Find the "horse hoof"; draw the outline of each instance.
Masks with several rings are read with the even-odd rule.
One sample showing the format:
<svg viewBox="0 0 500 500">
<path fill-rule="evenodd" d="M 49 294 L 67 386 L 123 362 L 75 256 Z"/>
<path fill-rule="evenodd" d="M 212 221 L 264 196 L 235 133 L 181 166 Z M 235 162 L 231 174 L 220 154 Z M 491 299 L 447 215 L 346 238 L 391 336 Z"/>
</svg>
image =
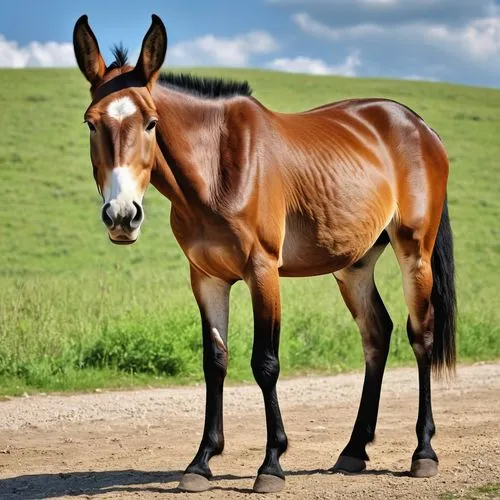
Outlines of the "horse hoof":
<svg viewBox="0 0 500 500">
<path fill-rule="evenodd" d="M 190 492 L 200 492 L 208 490 L 210 487 L 210 481 L 205 477 L 201 475 L 192 473 L 185 473 L 182 477 L 178 487 L 181 491 Z"/>
<path fill-rule="evenodd" d="M 340 456 L 333 468 L 331 469 L 333 472 L 352 473 L 357 473 L 361 472 L 366 469 L 366 464 L 364 460 L 348 456 L 340 455 Z"/>
<path fill-rule="evenodd" d="M 276 476 L 264 474 L 260 474 L 262 475 L 258 475 L 253 487 L 253 491 L 257 493 L 275 493 L 280 491 L 284 489 L 285 483 L 285 479 Z"/>
<path fill-rule="evenodd" d="M 420 478 L 427 478 L 432 477 L 437 475 L 438 471 L 438 466 L 437 462 L 431 459 L 417 459 L 412 462 L 411 469 L 411 473 L 413 477 Z"/>
</svg>

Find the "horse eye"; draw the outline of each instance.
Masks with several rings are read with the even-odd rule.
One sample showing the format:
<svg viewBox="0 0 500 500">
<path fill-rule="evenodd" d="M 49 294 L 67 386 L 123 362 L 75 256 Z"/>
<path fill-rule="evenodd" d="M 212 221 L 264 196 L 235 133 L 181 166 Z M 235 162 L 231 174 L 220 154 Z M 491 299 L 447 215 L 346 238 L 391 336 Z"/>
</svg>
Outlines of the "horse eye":
<svg viewBox="0 0 500 500">
<path fill-rule="evenodd" d="M 84 122 L 86 123 L 88 127 L 91 132 L 95 132 L 96 129 L 95 126 L 89 121 Z"/>
<path fill-rule="evenodd" d="M 152 131 L 155 127 L 157 123 L 158 120 L 152 118 L 146 127 L 146 131 Z"/>
</svg>

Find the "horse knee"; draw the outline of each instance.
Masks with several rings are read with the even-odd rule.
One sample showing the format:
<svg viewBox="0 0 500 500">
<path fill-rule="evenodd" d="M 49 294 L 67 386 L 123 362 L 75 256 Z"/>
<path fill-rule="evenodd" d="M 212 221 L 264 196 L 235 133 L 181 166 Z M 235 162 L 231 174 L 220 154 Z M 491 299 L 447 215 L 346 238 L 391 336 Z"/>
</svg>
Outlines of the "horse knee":
<svg viewBox="0 0 500 500">
<path fill-rule="evenodd" d="M 368 322 L 361 323 L 358 319 L 357 321 L 362 337 L 363 348 L 365 360 L 368 364 L 376 363 L 377 365 L 381 361 L 386 359 L 389 351 L 389 344 L 393 329 L 393 323 L 380 298 L 379 303 L 375 302 L 376 306 L 373 310 Z"/>
<path fill-rule="evenodd" d="M 256 380 L 260 388 L 264 391 L 268 391 L 274 388 L 278 379 L 280 368 L 278 359 L 274 354 L 266 353 L 252 356 L 251 365 L 255 380 Z"/>
<path fill-rule="evenodd" d="M 225 378 L 227 372 L 228 360 L 228 356 L 227 349 L 217 329 L 213 328 L 211 334 L 209 343 L 204 350 L 204 370 L 206 375 Z"/>
<path fill-rule="evenodd" d="M 379 365 L 381 362 L 385 362 L 389 352 L 389 346 L 392 329 L 392 320 L 391 322 L 391 327 L 379 333 L 364 334 L 362 342 L 364 355 L 366 363 Z"/>
</svg>

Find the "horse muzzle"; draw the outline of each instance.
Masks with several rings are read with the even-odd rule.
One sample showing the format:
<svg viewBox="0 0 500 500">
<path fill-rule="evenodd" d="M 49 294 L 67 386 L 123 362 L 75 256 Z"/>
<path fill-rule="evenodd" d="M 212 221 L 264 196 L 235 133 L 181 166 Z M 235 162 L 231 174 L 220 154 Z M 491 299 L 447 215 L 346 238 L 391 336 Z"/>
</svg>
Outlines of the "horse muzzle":
<svg viewBox="0 0 500 500">
<path fill-rule="evenodd" d="M 109 238 L 113 243 L 122 245 L 135 243 L 139 235 L 141 225 L 144 219 L 144 212 L 142 207 L 137 201 L 128 202 L 124 202 L 120 200 L 112 200 L 104 204 L 101 215 L 103 223 L 107 226 Z"/>
</svg>

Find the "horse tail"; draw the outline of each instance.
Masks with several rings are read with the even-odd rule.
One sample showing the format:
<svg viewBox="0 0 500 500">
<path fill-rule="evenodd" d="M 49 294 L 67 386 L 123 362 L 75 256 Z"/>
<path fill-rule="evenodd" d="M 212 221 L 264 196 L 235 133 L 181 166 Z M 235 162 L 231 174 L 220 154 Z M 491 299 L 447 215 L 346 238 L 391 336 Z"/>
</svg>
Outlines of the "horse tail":
<svg viewBox="0 0 500 500">
<path fill-rule="evenodd" d="M 457 311 L 455 281 L 455 268 L 453 250 L 453 237 L 449 217 L 447 199 L 445 200 L 431 261 L 433 276 L 433 286 L 431 294 L 431 301 L 434 308 L 434 338 L 431 363 L 434 374 L 439 377 L 446 371 L 450 374 L 455 374 L 456 356 L 456 315 Z"/>
</svg>

